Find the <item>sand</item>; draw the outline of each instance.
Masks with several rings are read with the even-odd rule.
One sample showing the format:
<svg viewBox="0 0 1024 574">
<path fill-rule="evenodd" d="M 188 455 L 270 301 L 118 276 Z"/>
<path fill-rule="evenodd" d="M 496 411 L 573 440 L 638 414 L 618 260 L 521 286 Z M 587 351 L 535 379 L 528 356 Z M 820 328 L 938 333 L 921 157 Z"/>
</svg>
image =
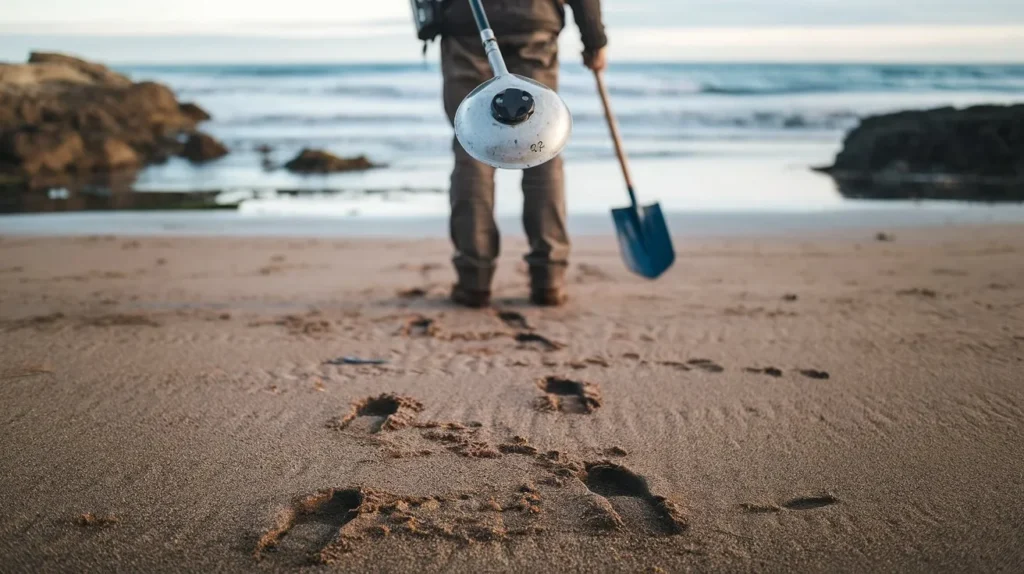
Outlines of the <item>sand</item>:
<svg viewBox="0 0 1024 574">
<path fill-rule="evenodd" d="M 497 285 L 497 311 L 458 310 L 446 303 L 449 246 L 443 241 L 207 238 L 0 237 L 0 559 L 1 571 L 292 571 L 302 568 L 371 572 L 627 571 L 631 572 L 952 571 L 1022 571 L 1024 557 L 1024 226 L 899 230 L 882 242 L 872 233 L 680 241 L 676 268 L 655 284 L 632 277 L 622 268 L 612 238 L 578 238 L 570 280 L 572 302 L 562 309 L 541 310 L 526 305 L 520 242 L 507 242 Z"/>
</svg>

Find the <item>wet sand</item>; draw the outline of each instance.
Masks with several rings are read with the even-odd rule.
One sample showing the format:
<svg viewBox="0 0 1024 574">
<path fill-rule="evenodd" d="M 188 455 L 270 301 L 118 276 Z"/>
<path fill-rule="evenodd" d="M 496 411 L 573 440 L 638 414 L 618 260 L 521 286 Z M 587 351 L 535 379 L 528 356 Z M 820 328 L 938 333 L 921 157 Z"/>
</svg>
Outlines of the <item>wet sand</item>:
<svg viewBox="0 0 1024 574">
<path fill-rule="evenodd" d="M 112 237 L 0 238 L 0 571 L 292 571 L 303 567 L 357 571 L 492 572 L 505 571 L 1018 571 L 1024 561 L 1024 226 L 900 229 L 888 242 L 867 233 L 681 240 L 676 268 L 656 284 L 631 277 L 622 267 L 612 238 L 579 238 L 570 278 L 573 300 L 563 309 L 539 310 L 526 305 L 520 240 L 508 241 L 497 283 L 497 311 L 467 311 L 446 304 L 448 245 L 442 240 L 389 240 Z M 387 360 L 386 365 L 346 364 L 343 357 Z"/>
</svg>

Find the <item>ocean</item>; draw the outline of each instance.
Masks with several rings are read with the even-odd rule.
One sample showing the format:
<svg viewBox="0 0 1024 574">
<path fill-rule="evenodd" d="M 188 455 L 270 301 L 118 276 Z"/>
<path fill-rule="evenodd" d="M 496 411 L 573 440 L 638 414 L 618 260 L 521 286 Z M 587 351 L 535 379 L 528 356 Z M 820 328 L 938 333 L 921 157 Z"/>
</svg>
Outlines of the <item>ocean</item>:
<svg viewBox="0 0 1024 574">
<path fill-rule="evenodd" d="M 842 197 L 830 178 L 810 171 L 811 166 L 830 164 L 846 133 L 865 115 L 910 109 L 1024 102 L 1024 65 L 828 65 L 615 63 L 606 74 L 642 199 L 657 200 L 670 212 L 851 209 L 865 204 Z M 179 159 L 141 171 L 134 186 L 139 193 L 206 192 L 243 214 L 294 216 L 395 217 L 443 216 L 447 209 L 446 187 L 451 163 L 451 129 L 442 110 L 440 72 L 435 62 L 400 64 L 288 65 L 160 65 L 116 67 L 136 80 L 154 80 L 171 86 L 181 100 L 196 102 L 214 116 L 201 128 L 226 143 L 231 155 L 199 168 Z M 624 202 L 625 193 L 591 74 L 577 64 L 563 64 L 560 90 L 574 116 L 574 134 L 566 153 L 570 214 L 598 214 Z M 365 155 L 386 167 L 361 173 L 305 177 L 262 165 L 261 146 L 269 146 L 271 166 L 280 166 L 305 147 L 323 148 L 340 155 Z M 498 210 L 500 215 L 513 216 L 520 208 L 517 173 L 499 173 Z"/>
</svg>

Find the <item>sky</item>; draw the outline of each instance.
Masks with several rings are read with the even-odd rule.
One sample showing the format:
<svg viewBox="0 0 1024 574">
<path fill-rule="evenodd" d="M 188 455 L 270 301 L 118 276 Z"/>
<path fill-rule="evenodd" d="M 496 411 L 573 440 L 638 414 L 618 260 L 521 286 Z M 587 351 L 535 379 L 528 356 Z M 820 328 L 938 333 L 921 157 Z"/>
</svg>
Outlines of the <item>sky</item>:
<svg viewBox="0 0 1024 574">
<path fill-rule="evenodd" d="M 672 0 L 604 0 L 603 6 L 611 40 L 610 56 L 622 60 L 701 61 L 841 61 L 1024 62 L 1024 0 Z M 408 0 L 275 0 L 178 0 L 158 3 L 122 0 L 1 0 L 3 16 L 0 20 L 0 60 L 21 61 L 31 49 L 60 50 L 107 61 L 124 63 L 417 61 L 422 56 L 413 34 Z M 578 36 L 571 26 L 563 38 L 563 54 L 579 51 Z"/>
</svg>

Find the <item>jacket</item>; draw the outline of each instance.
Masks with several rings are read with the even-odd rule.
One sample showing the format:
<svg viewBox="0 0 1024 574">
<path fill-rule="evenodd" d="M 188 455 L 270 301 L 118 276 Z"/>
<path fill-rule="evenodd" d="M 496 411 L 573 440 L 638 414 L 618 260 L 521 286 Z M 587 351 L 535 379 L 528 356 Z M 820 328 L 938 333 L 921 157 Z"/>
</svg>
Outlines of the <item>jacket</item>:
<svg viewBox="0 0 1024 574">
<path fill-rule="evenodd" d="M 481 0 L 491 25 L 499 39 L 514 36 L 528 36 L 537 32 L 550 32 L 555 35 L 559 34 L 565 26 L 565 4 L 569 5 L 580 30 L 585 52 L 593 53 L 607 45 L 607 40 L 601 14 L 600 0 Z M 443 6 L 442 35 L 449 36 L 479 36 L 468 0 L 445 0 Z"/>
</svg>

